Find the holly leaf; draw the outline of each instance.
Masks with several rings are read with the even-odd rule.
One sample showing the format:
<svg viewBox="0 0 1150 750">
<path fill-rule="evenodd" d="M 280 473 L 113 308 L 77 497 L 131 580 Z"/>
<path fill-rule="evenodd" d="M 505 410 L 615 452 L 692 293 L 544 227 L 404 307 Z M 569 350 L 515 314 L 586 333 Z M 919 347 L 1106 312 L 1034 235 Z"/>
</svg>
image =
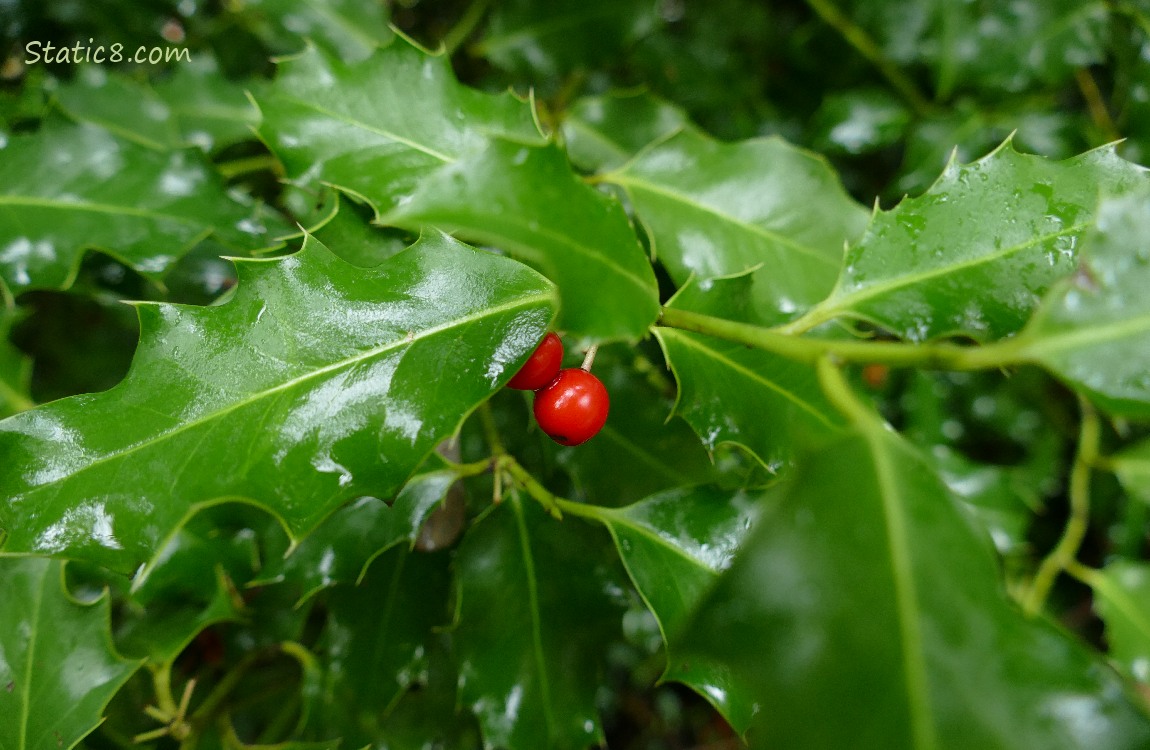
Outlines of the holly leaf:
<svg viewBox="0 0 1150 750">
<path fill-rule="evenodd" d="M 628 573 L 648 608 L 657 619 L 664 643 L 670 644 L 679 633 L 707 591 L 728 566 L 759 515 L 760 498 L 741 492 L 733 493 L 709 487 L 670 489 L 620 509 L 596 508 L 594 514 L 609 530 Z M 662 677 L 689 685 L 714 704 L 732 726 L 742 733 L 749 725 L 753 711 L 743 692 L 731 689 L 729 670 L 715 664 L 687 665 L 676 659 L 668 644 L 668 669 Z"/>
<path fill-rule="evenodd" d="M 162 152 L 116 139 L 104 131 L 88 126 L 47 126 L 37 133 L 11 136 L 0 162 L 0 278 L 14 294 L 29 288 L 65 288 L 75 279 L 85 249 L 98 249 L 151 278 L 158 278 L 181 256 L 209 234 L 241 252 L 272 245 L 272 238 L 287 228 L 281 219 L 267 215 L 261 204 L 245 205 L 236 201 L 198 151 Z"/>
<path fill-rule="evenodd" d="M 680 389 L 674 411 L 688 422 L 710 452 L 729 444 L 746 448 L 772 471 L 791 458 L 796 444 L 836 430 L 842 423 L 841 417 L 826 399 L 812 367 L 764 350 L 754 349 L 712 337 L 659 326 L 652 331 L 660 343 Z M 760 279 L 756 273 L 736 277 L 686 284 L 667 306 L 733 320 L 752 322 L 760 320 L 752 309 L 753 287 Z"/>
<path fill-rule="evenodd" d="M 458 476 L 449 469 L 420 474 L 408 481 L 392 503 L 387 504 L 373 497 L 363 497 L 335 512 L 284 557 L 269 564 L 253 584 L 288 583 L 300 592 L 301 603 L 320 591 L 334 585 L 359 583 L 376 557 L 403 542 L 413 545 L 425 520 L 441 503 Z"/>
<path fill-rule="evenodd" d="M 359 64 L 349 65 L 312 48 L 280 62 L 276 80 L 265 94 L 257 98 L 262 114 L 261 135 L 284 164 L 288 177 L 302 184 L 314 185 L 319 182 L 335 185 L 371 203 L 377 212 L 387 211 L 409 196 L 424 177 L 470 153 L 483 148 L 489 135 L 502 134 L 539 142 L 543 139 L 534 122 L 530 105 L 507 94 L 492 96 L 458 84 L 446 57 L 427 54 L 400 37 Z"/>
<path fill-rule="evenodd" d="M 475 524 L 464 539 L 457 558 L 459 601 L 455 639 L 458 654 L 460 699 L 478 718 L 486 747 L 502 747 L 511 750 L 546 747 L 558 750 L 581 750 L 604 740 L 595 697 L 601 683 L 605 646 L 618 636 L 624 607 L 606 592 L 619 589 L 611 548 L 578 521 L 559 523 L 545 514 L 536 503 L 522 500 L 514 492 Z M 508 622 L 524 623 L 523 627 L 508 629 Z"/>
<path fill-rule="evenodd" d="M 198 55 L 176 67 L 170 76 L 156 82 L 153 86 L 155 93 L 165 104 L 178 125 L 183 142 L 195 145 L 206 151 L 215 151 L 229 145 L 254 138 L 254 129 L 260 122 L 260 112 L 246 93 L 261 91 L 266 84 L 263 79 L 248 79 L 241 82 L 232 81 L 223 74 L 215 57 L 211 55 Z"/>
<path fill-rule="evenodd" d="M 619 203 L 577 179 L 561 149 L 553 145 L 538 147 L 516 141 L 493 139 L 482 152 L 463 158 L 424 180 L 410 198 L 379 219 L 382 223 L 411 228 L 432 225 L 505 250 L 536 268 L 557 284 L 562 296 L 558 327 L 571 333 L 603 340 L 639 339 L 659 313 L 655 275 Z"/>
<path fill-rule="evenodd" d="M 527 0 L 512 0 L 495 5 L 486 32 L 473 51 L 497 66 L 523 75 L 540 76 L 556 76 L 613 59 L 628 45 L 654 28 L 658 21 L 655 5 L 642 0 L 559 0 L 543 5 Z"/>
<path fill-rule="evenodd" d="M 1144 293 L 1150 281 L 1150 252 L 1144 242 L 1150 228 L 1150 189 L 1141 189 L 1126 196 L 1107 199 L 1100 204 L 1096 228 L 1088 237 L 1083 264 L 1077 273 L 1052 291 L 1019 338 L 1019 358 L 1039 363 L 1114 415 L 1150 416 L 1150 298 Z"/>
<path fill-rule="evenodd" d="M 749 736 L 753 747 L 950 748 L 1138 748 L 1150 741 L 1150 718 L 1128 696 L 1121 680 L 1084 645 L 1042 619 L 1026 619 L 1002 593 L 996 558 L 987 540 L 962 512 L 923 456 L 875 417 L 860 414 L 854 428 L 800 461 L 780 501 L 767 510 L 729 569 L 703 599 L 672 650 L 683 663 L 701 659 L 729 666 L 758 713 Z M 1081 722 L 1081 716 L 1099 717 L 1099 721 Z"/>
<path fill-rule="evenodd" d="M 1110 657 L 1118 663 L 1126 673 L 1141 683 L 1150 684 L 1150 567 L 1144 563 L 1120 560 L 1106 566 L 1103 570 L 1091 573 L 1087 579 L 1095 593 L 1094 606 L 1105 625 Z"/>
<path fill-rule="evenodd" d="M 405 548 L 393 548 L 374 561 L 361 582 L 354 586 L 337 586 L 327 600 L 328 619 L 319 641 L 324 656 L 319 683 L 304 690 L 309 697 L 308 725 L 317 736 L 343 735 L 345 742 L 356 748 L 386 734 L 382 729 L 387 714 L 411 684 L 427 682 L 433 629 L 448 619 L 449 559 L 446 554 L 430 555 L 413 552 Z"/>
<path fill-rule="evenodd" d="M 240 283 L 228 303 L 211 307 L 140 304 L 141 342 L 127 378 L 109 392 L 67 398 L 0 423 L 0 482 L 8 494 L 0 506 L 0 524 L 7 532 L 3 550 L 84 558 L 125 571 L 151 557 L 162 541 L 192 510 L 221 498 L 247 499 L 277 516 L 296 540 L 346 501 L 360 496 L 391 497 L 436 444 L 455 431 L 465 415 L 511 377 L 547 330 L 553 313 L 554 290 L 546 280 L 516 262 L 469 248 L 441 235 L 430 235 L 380 266 L 364 270 L 346 264 L 310 238 L 299 253 L 278 260 L 238 262 Z"/>
<path fill-rule="evenodd" d="M 724 144 L 688 128 L 641 152 L 635 159 L 602 179 L 623 186 L 651 236 L 654 252 L 677 284 L 683 286 L 691 275 L 706 279 L 755 270 L 754 303 L 760 314 L 773 322 L 814 305 L 831 291 L 840 267 L 845 243 L 858 237 L 866 225 L 866 211 L 847 195 L 825 159 L 775 138 Z"/>
<path fill-rule="evenodd" d="M 933 73 L 938 98 L 949 98 L 958 87 L 974 87 L 997 94 L 1022 91 L 1038 83 L 1057 84 L 1067 81 L 1076 70 L 1104 60 L 1109 26 L 1107 8 L 1103 3 L 1085 3 L 1074 0 L 1052 0 L 1022 9 L 1003 6 L 972 7 L 956 6 L 943 0 L 925 3 L 904 0 L 870 3 L 853 0 L 846 11 L 852 20 L 874 34 L 885 55 L 901 65 L 926 65 Z"/>
<path fill-rule="evenodd" d="M 201 55 L 180 64 L 166 77 L 152 84 L 106 70 L 100 65 L 83 66 L 74 79 L 58 89 L 55 100 L 58 106 L 74 120 L 100 127 L 123 139 L 160 151 L 195 146 L 207 152 L 241 141 L 254 139 L 253 128 L 259 124 L 259 112 L 244 90 L 259 90 L 264 83 L 257 79 L 245 81 L 243 85 L 230 81 L 221 72 L 215 58 L 210 55 Z"/>
<path fill-rule="evenodd" d="M 905 200 L 891 210 L 875 212 L 864 236 L 847 251 L 844 269 L 832 294 L 794 324 L 804 330 L 841 315 L 869 321 L 914 342 L 949 334 L 962 334 L 982 339 L 1003 337 L 1021 328 L 1052 283 L 1074 271 L 1081 236 L 1092 223 L 1100 192 L 1112 192 L 1146 182 L 1146 169 L 1120 159 L 1112 147 L 1104 147 L 1058 163 L 1016 152 L 1009 140 L 991 154 L 969 165 L 950 163 L 938 181 L 922 196 Z"/>
<path fill-rule="evenodd" d="M 104 707 L 138 667 L 140 663 L 122 658 L 112 646 L 109 630 L 109 604 L 107 596 L 92 604 L 82 604 L 72 599 L 64 589 L 62 563 L 39 558 L 7 558 L 0 558 L 0 600 L 7 604 L 0 609 L 0 717 L 0 747 L 16 750 L 70 750 L 101 723 Z"/>
<path fill-rule="evenodd" d="M 145 655 L 155 664 L 171 664 L 201 631 L 215 623 L 240 619 L 243 604 L 238 590 L 251 580 L 259 569 L 261 554 L 261 532 L 278 525 L 272 518 L 251 506 L 237 503 L 226 503 L 201 509 L 166 539 L 154 558 L 137 572 L 125 601 L 116 632 L 117 642 L 126 653 Z"/>
<path fill-rule="evenodd" d="M 606 95 L 580 98 L 565 115 L 562 124 L 564 140 L 571 162 L 581 169 L 589 171 L 603 171 L 619 168 L 644 147 L 659 139 L 667 137 L 690 123 L 686 113 L 672 104 L 647 93 L 614 93 Z"/>
<path fill-rule="evenodd" d="M 355 0 L 324 0 L 300 3 L 289 0 L 244 0 L 245 15 L 264 21 L 256 28 L 276 52 L 297 52 L 310 40 L 327 52 L 349 63 L 359 62 L 367 58 L 379 47 L 389 42 L 394 37 L 389 25 L 389 5 L 381 2 L 359 2 Z"/>
<path fill-rule="evenodd" d="M 80 68 L 75 78 L 59 88 L 56 94 L 56 104 L 74 120 L 93 125 L 108 131 L 120 138 L 152 149 L 161 151 L 182 146 L 176 123 L 168 106 L 147 84 L 134 78 L 109 72 L 101 65 L 88 65 Z"/>
</svg>

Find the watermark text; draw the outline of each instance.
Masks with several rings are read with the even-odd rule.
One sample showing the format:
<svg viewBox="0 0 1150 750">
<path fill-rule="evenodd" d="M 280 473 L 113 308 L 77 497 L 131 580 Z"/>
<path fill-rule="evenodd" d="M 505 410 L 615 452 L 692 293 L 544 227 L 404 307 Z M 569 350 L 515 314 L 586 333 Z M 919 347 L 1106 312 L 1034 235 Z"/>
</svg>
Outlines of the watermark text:
<svg viewBox="0 0 1150 750">
<path fill-rule="evenodd" d="M 70 64 L 83 63 L 117 63 L 156 64 L 172 62 L 191 62 L 191 51 L 185 47 L 168 47 L 140 45 L 133 50 L 121 43 L 115 43 L 108 45 L 95 45 L 93 39 L 89 39 L 87 44 L 78 42 L 71 46 L 61 46 L 48 42 L 30 41 L 25 46 L 25 64 L 30 65 L 38 63 L 66 63 Z"/>
</svg>

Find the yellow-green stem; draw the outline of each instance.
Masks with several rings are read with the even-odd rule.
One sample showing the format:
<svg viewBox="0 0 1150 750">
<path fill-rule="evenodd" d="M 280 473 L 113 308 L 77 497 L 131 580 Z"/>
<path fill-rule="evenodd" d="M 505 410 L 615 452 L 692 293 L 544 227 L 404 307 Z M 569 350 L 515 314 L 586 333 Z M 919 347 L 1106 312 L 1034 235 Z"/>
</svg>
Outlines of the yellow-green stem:
<svg viewBox="0 0 1150 750">
<path fill-rule="evenodd" d="M 1093 406 L 1084 399 L 1080 399 L 1081 423 L 1078 449 L 1071 471 L 1069 487 L 1070 513 L 1062 537 L 1039 566 L 1023 604 L 1024 611 L 1033 616 L 1041 610 L 1058 575 L 1062 572 L 1073 568 L 1077 572 L 1082 572 L 1083 568 L 1079 566 L 1076 557 L 1089 525 L 1091 471 L 1097 460 L 1101 429 L 1101 422 Z"/>
<path fill-rule="evenodd" d="M 1022 338 L 1014 338 L 979 346 L 962 346 L 946 343 L 930 343 L 918 344 L 884 341 L 826 340 L 787 335 L 771 329 L 673 308 L 663 308 L 658 324 L 662 326 L 701 333 L 775 353 L 790 359 L 813 364 L 823 355 L 832 355 L 844 362 L 884 364 L 892 366 L 909 366 L 929 369 L 962 370 L 995 369 L 1022 362 Z"/>
<path fill-rule="evenodd" d="M 807 4 L 829 25 L 838 31 L 851 46 L 876 67 L 888 81 L 907 101 L 919 116 L 929 114 L 931 106 L 927 99 L 918 89 L 914 82 L 895 65 L 882 51 L 868 33 L 847 16 L 830 0 L 807 0 Z"/>
</svg>

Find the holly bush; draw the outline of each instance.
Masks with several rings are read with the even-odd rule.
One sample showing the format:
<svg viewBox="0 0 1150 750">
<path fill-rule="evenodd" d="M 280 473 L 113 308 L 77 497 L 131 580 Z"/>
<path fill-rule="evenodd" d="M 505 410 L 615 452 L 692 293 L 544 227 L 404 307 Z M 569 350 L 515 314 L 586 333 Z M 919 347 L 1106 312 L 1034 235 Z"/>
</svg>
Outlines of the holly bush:
<svg viewBox="0 0 1150 750">
<path fill-rule="evenodd" d="M 1150 748 L 1150 172 L 1150 7 L 1138 0 L 923 3 L 906 0 L 505 0 L 440 1 L 133 0 L 54 3 L 13 0 L 0 21 L 0 566 L 0 748 L 544 748 L 1108 748 Z M 589 350 L 612 403 L 606 427 L 582 446 L 557 446 L 533 422 L 530 393 L 504 387 L 550 330 L 562 333 L 570 368 Z M 143 63 L 154 49 L 187 55 Z"/>
</svg>

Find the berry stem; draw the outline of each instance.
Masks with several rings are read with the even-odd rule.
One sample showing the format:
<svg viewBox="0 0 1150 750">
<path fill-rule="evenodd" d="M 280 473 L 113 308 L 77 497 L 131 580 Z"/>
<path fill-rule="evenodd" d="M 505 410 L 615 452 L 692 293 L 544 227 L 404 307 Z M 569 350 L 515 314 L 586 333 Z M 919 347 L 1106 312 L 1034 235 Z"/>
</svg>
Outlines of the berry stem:
<svg viewBox="0 0 1150 750">
<path fill-rule="evenodd" d="M 1078 450 L 1071 470 L 1069 491 L 1070 515 L 1061 538 L 1054 548 L 1042 562 L 1023 601 L 1023 611 L 1033 616 L 1041 610 L 1059 573 L 1077 566 L 1077 554 L 1088 529 L 1090 517 L 1090 481 L 1092 468 L 1097 459 L 1101 434 L 1101 424 L 1098 414 L 1088 401 L 1081 398 L 1081 424 Z"/>
<path fill-rule="evenodd" d="M 598 344 L 594 344 L 587 349 L 584 360 L 580 368 L 586 372 L 590 372 L 598 349 Z"/>
</svg>

